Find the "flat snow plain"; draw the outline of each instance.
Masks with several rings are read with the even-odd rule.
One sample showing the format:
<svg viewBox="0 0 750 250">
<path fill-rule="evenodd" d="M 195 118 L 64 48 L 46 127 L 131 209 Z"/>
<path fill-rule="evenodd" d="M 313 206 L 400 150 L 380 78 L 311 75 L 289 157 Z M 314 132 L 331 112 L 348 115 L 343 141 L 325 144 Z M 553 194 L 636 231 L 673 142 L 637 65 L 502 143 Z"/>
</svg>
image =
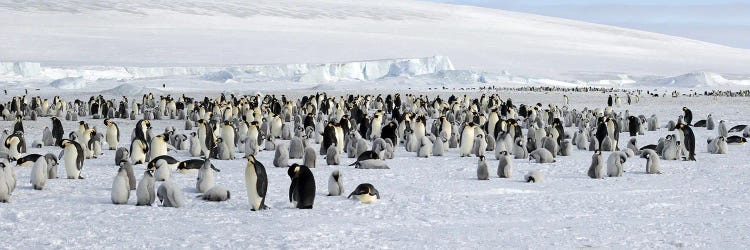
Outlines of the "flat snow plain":
<svg viewBox="0 0 750 250">
<path fill-rule="evenodd" d="M 266 204 L 273 209 L 257 212 L 250 211 L 244 183 L 245 159 L 229 161 L 212 160 L 220 172 L 216 174 L 218 185 L 228 188 L 233 196 L 228 202 L 212 203 L 196 199 L 195 175 L 172 173 L 173 179 L 183 190 L 187 200 L 185 208 L 136 207 L 134 191 L 128 205 L 112 205 L 110 199 L 110 189 L 117 169 L 113 163 L 114 151 L 106 151 L 99 159 L 86 160 L 83 172 L 84 180 L 57 179 L 48 181 L 44 191 L 32 190 L 29 180 L 31 168 L 17 167 L 18 186 L 9 203 L 0 205 L 0 235 L 5 249 L 46 248 L 274 248 L 387 248 L 410 249 L 567 248 L 599 247 L 614 248 L 744 248 L 750 241 L 750 179 L 748 145 L 730 145 L 729 155 L 711 155 L 706 152 L 706 138 L 717 132 L 695 127 L 697 162 L 662 161 L 662 175 L 646 175 L 644 158 L 628 158 L 624 177 L 593 180 L 586 176 L 592 152 L 575 150 L 573 156 L 559 157 L 553 164 L 538 164 L 514 159 L 513 179 L 499 179 L 495 174 L 498 162 L 488 151 L 491 180 L 476 181 L 476 157 L 460 158 L 456 149 L 450 149 L 445 156 L 421 159 L 399 147 L 395 159 L 387 161 L 391 170 L 361 170 L 346 166 L 354 160 L 341 157 L 343 166 L 326 166 L 321 155 L 313 171 L 318 186 L 314 210 L 299 210 L 290 208 L 287 196 L 290 181 L 285 168 L 273 168 L 273 151 L 262 151 L 258 158 L 267 167 L 269 186 Z M 631 114 L 658 115 L 662 126 L 679 115 L 683 106 L 691 107 L 696 121 L 711 113 L 718 120 L 727 120 L 729 126 L 750 123 L 748 113 L 749 98 L 678 97 L 642 97 L 639 103 L 618 107 L 617 112 L 629 110 Z M 605 107 L 607 95 L 600 93 L 566 93 L 498 92 L 503 99 L 512 98 L 515 104 L 562 104 L 563 94 L 570 96 L 570 109 Z M 382 199 L 370 206 L 340 197 L 327 197 L 327 178 L 334 169 L 341 169 L 347 195 L 360 183 L 369 182 L 379 189 Z M 48 117 L 25 122 L 28 142 L 40 139 L 42 128 L 52 125 Z M 639 146 L 653 143 L 670 132 L 663 128 L 639 137 Z M 152 123 L 157 133 L 172 125 L 185 134 L 184 121 L 159 120 Z M 547 178 L 543 183 L 525 183 L 522 176 L 530 170 L 541 170 Z M 126 142 L 134 125 L 134 121 L 115 119 Z M 420 90 L 417 94 L 439 95 L 446 99 L 450 94 L 475 95 L 479 92 L 449 92 Z M 88 93 L 61 91 L 65 99 L 88 98 Z M 269 92 L 297 96 L 315 93 L 309 90 L 277 91 Z M 190 96 L 216 95 L 217 90 L 187 90 Z M 60 148 L 45 147 L 41 149 L 29 149 L 30 153 L 60 153 Z M 188 152 L 170 151 L 170 155 L 182 160 L 190 158 Z M 145 165 L 136 165 L 136 176 L 140 181 Z M 63 121 L 67 133 L 76 126 L 75 122 Z M 91 124 L 103 128 L 102 120 L 86 119 Z M 3 129 L 12 129 L 12 122 L 1 121 Z M 332 90 L 331 94 L 342 95 L 350 91 Z M 49 98 L 54 92 L 42 90 L 41 94 Z M 107 98 L 118 98 L 120 93 L 111 92 Z M 245 90 L 236 94 L 252 94 L 256 91 Z"/>
</svg>

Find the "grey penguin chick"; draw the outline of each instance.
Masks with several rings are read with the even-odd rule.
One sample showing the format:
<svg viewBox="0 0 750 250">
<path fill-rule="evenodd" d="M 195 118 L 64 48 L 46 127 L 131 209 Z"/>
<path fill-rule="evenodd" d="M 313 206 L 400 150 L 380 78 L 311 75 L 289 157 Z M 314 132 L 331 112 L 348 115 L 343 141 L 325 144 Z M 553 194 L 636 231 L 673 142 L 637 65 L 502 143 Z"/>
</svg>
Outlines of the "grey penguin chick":
<svg viewBox="0 0 750 250">
<path fill-rule="evenodd" d="M 219 202 L 228 200 L 231 196 L 229 191 L 225 188 L 219 186 L 215 186 L 205 192 L 201 197 L 203 200 L 210 201 Z"/>
<path fill-rule="evenodd" d="M 173 207 L 177 208 L 185 206 L 184 196 L 180 188 L 169 179 L 165 180 L 159 187 L 157 192 L 157 196 L 164 207 Z"/>
<path fill-rule="evenodd" d="M 489 180 L 489 172 L 487 164 L 484 156 L 480 155 L 478 158 L 477 171 L 477 179 L 480 180 Z"/>
<path fill-rule="evenodd" d="M 329 193 L 328 196 L 339 196 L 343 194 L 344 192 L 344 187 L 342 178 L 340 170 L 334 170 L 331 174 L 328 181 L 328 189 Z"/>
<path fill-rule="evenodd" d="M 502 151 L 499 153 L 500 155 L 497 173 L 498 177 L 503 178 L 511 178 L 512 176 L 512 168 L 513 170 L 512 158 L 508 153 L 507 151 Z"/>
<path fill-rule="evenodd" d="M 602 179 L 603 177 L 603 158 L 601 154 L 601 151 L 595 151 L 595 152 L 592 156 L 592 162 L 589 168 L 587 173 L 590 178 L 597 179 Z"/>
<path fill-rule="evenodd" d="M 137 201 L 136 206 L 151 206 L 154 202 L 156 197 L 155 190 L 155 181 L 154 174 L 153 170 L 145 170 L 142 178 L 138 184 L 136 191 Z"/>
</svg>

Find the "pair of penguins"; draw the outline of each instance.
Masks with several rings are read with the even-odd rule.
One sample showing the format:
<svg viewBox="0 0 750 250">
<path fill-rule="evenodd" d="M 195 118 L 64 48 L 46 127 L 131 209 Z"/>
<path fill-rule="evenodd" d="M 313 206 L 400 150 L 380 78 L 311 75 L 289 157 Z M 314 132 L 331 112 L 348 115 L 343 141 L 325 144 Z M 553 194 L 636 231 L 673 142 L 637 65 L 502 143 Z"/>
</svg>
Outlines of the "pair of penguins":
<svg viewBox="0 0 750 250">
<path fill-rule="evenodd" d="M 498 167 L 497 174 L 499 178 L 511 178 L 513 170 L 512 158 L 506 151 L 502 151 L 500 154 Z M 486 161 L 485 156 L 481 155 L 478 156 L 477 179 L 480 180 L 489 180 L 489 170 Z M 544 181 L 544 176 L 541 171 L 537 170 L 531 170 L 523 177 L 526 182 L 536 183 Z"/>
<path fill-rule="evenodd" d="M 287 172 L 292 181 L 289 190 L 289 200 L 295 208 L 302 209 L 312 209 L 314 204 L 315 195 L 316 189 L 314 175 L 308 167 L 303 165 L 299 165 L 295 163 L 288 167 Z M 253 211 L 268 209 L 269 207 L 265 205 L 265 201 L 268 185 L 268 181 L 265 166 L 253 156 L 250 154 L 247 158 L 247 162 L 245 170 L 245 181 L 248 197 L 248 201 Z M 348 198 L 354 197 L 363 203 L 370 203 L 380 198 L 379 191 L 372 184 L 364 183 L 357 186 Z M 331 174 L 329 181 L 329 196 L 340 196 L 344 191 L 342 175 L 340 171 L 336 170 Z"/>
</svg>

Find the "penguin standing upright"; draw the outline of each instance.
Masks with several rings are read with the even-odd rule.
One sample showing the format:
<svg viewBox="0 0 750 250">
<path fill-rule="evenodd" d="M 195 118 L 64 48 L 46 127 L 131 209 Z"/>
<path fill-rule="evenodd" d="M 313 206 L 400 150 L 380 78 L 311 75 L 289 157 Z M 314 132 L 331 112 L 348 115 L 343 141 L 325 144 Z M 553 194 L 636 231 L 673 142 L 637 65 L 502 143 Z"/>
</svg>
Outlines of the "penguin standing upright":
<svg viewBox="0 0 750 250">
<path fill-rule="evenodd" d="M 136 139 L 131 142 L 130 151 L 129 149 L 131 161 L 132 163 L 137 165 L 138 164 L 146 163 L 148 161 L 147 160 L 146 156 L 149 150 L 148 144 L 144 141 L 137 139 Z"/>
<path fill-rule="evenodd" d="M 6 169 L 8 168 L 12 168 L 12 166 L 11 166 L 5 162 L 0 161 L 0 202 L 5 203 L 9 202 L 11 194 L 12 194 L 14 188 L 12 187 L 11 186 L 7 180 L 11 180 L 13 178 L 9 173 L 11 172 Z"/>
<path fill-rule="evenodd" d="M 111 199 L 114 204 L 127 204 L 129 197 L 130 191 L 130 187 L 128 181 L 127 171 L 123 168 L 122 163 L 113 182 L 111 192 Z"/>
<path fill-rule="evenodd" d="M 511 178 L 512 176 L 513 167 L 512 160 L 511 156 L 509 155 L 507 151 L 502 151 L 498 154 L 500 155 L 499 160 L 497 173 L 498 177 L 503 178 Z"/>
<path fill-rule="evenodd" d="M 307 166 L 310 168 L 315 168 L 317 165 L 317 152 L 311 147 L 309 146 L 305 148 L 304 153 L 303 161 L 303 165 Z"/>
<path fill-rule="evenodd" d="M 68 179 L 83 179 L 80 173 L 83 167 L 84 159 L 83 149 L 80 144 L 76 142 L 71 140 L 66 139 L 61 142 L 60 148 L 61 146 L 63 149 L 63 159 Z"/>
<path fill-rule="evenodd" d="M 109 150 L 113 150 L 117 149 L 120 138 L 120 132 L 118 127 L 116 123 L 109 119 L 105 119 L 104 122 L 107 128 L 106 127 L 105 139 L 108 145 Z"/>
<path fill-rule="evenodd" d="M 683 124 L 679 124 L 681 125 L 678 125 L 679 132 L 681 139 L 682 144 L 688 152 L 689 153 L 688 158 L 687 160 L 691 161 L 695 161 L 695 137 L 692 130 L 689 125 Z"/>
<path fill-rule="evenodd" d="M 167 155 L 168 147 L 167 141 L 168 139 L 162 134 L 155 136 L 151 139 L 149 150 L 149 156 L 146 160 L 154 159 L 155 158 L 163 155 Z"/>
<path fill-rule="evenodd" d="M 62 122 L 58 118 L 53 116 L 53 117 L 49 119 L 52 119 L 52 135 L 55 139 L 55 146 L 60 146 L 65 135 L 65 130 L 63 129 Z"/>
<path fill-rule="evenodd" d="M 688 126 L 691 126 L 692 124 L 693 114 L 692 116 L 692 111 L 686 107 L 683 107 L 682 109 L 684 113 L 683 116 L 683 118 L 685 122 Z"/>
<path fill-rule="evenodd" d="M 607 162 L 607 176 L 610 177 L 621 177 L 623 173 L 623 165 L 626 161 L 627 160 L 627 156 L 624 152 L 618 151 L 619 152 L 614 152 L 609 155 Z"/>
<path fill-rule="evenodd" d="M 136 181 L 133 168 L 132 169 L 132 165 L 129 160 L 128 161 L 127 159 L 120 162 L 120 167 L 124 169 L 125 169 L 127 177 L 128 177 L 128 183 L 131 191 L 132 190 L 136 190 Z"/>
<path fill-rule="evenodd" d="M 478 155 L 477 174 L 477 179 L 480 180 L 489 180 L 489 172 L 488 168 L 487 163 L 484 156 L 480 155 L 479 157 Z"/>
<path fill-rule="evenodd" d="M 642 158 L 646 158 L 647 159 L 646 168 L 646 173 L 649 174 L 661 174 L 659 163 L 660 159 L 658 154 L 654 150 L 650 149 L 644 149 L 641 155 Z"/>
<path fill-rule="evenodd" d="M 329 178 L 328 185 L 328 189 L 329 193 L 328 196 L 338 196 L 342 195 L 344 191 L 344 187 L 342 178 L 340 170 L 334 170 Z"/>
<path fill-rule="evenodd" d="M 472 121 L 465 126 L 461 136 L 461 140 L 459 154 L 461 157 L 465 157 L 470 155 L 474 144 L 475 138 L 475 130 L 474 128 L 476 127 Z"/>
<path fill-rule="evenodd" d="M 294 164 L 288 168 L 288 174 L 292 182 L 289 189 L 289 200 L 295 208 L 302 209 L 312 209 L 314 203 L 316 188 L 314 176 L 308 167 L 302 165 Z"/>
<path fill-rule="evenodd" d="M 268 184 L 266 171 L 264 166 L 260 162 L 256 160 L 254 156 L 251 155 L 247 157 L 247 162 L 245 170 L 245 182 L 248 196 L 248 200 L 252 211 L 264 210 L 269 208 L 265 205 L 265 201 Z"/>
<path fill-rule="evenodd" d="M 196 187 L 199 193 L 204 193 L 215 186 L 215 182 L 214 169 L 213 170 L 209 157 L 204 160 L 203 166 L 200 168 L 197 176 Z"/>
<path fill-rule="evenodd" d="M 221 131 L 221 138 L 223 139 L 223 143 L 227 146 L 227 152 L 232 156 L 235 151 L 236 147 L 235 140 L 236 139 L 235 130 L 231 123 L 228 121 L 224 121 L 224 124 Z M 232 158 L 234 157 L 229 157 Z"/>
<path fill-rule="evenodd" d="M 32 185 L 32 188 L 36 190 L 40 190 L 44 189 L 45 184 L 48 177 L 48 163 L 46 157 L 39 157 L 34 163 L 31 173 L 30 181 Z"/>
<path fill-rule="evenodd" d="M 154 174 L 153 170 L 147 170 L 143 172 L 143 176 L 138 185 L 136 190 L 137 200 L 136 206 L 151 206 L 154 202 L 156 197 L 155 190 L 155 183 Z"/>
<path fill-rule="evenodd" d="M 601 151 L 596 151 L 592 156 L 592 162 L 588 170 L 588 176 L 593 179 L 602 179 L 603 177 L 603 158 L 601 154 Z"/>
</svg>

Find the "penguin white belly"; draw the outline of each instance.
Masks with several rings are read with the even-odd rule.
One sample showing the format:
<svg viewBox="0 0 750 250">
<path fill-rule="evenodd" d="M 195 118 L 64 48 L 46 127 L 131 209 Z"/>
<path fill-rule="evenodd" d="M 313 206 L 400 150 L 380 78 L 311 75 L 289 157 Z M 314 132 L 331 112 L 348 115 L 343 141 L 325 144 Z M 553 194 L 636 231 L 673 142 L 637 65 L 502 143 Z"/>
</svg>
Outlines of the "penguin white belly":
<svg viewBox="0 0 750 250">
<path fill-rule="evenodd" d="M 258 180 L 256 172 L 255 173 L 254 168 L 249 168 L 252 169 L 250 173 L 246 174 L 246 181 L 245 179 L 246 188 L 248 196 L 248 201 L 252 208 L 256 208 L 260 209 L 261 203 L 263 199 L 263 198 L 258 195 L 257 188 L 257 182 Z"/>
<path fill-rule="evenodd" d="M 180 172 L 182 174 L 197 174 L 199 172 L 198 169 L 181 169 Z"/>
<path fill-rule="evenodd" d="M 112 128 L 111 126 L 107 128 L 106 135 L 106 141 L 110 150 L 114 150 L 117 148 L 119 141 L 118 143 L 117 135 L 117 131 L 113 126 Z"/>
<path fill-rule="evenodd" d="M 473 128 L 468 127 L 463 130 L 465 130 L 462 134 L 462 136 L 460 146 L 460 156 L 468 156 L 470 155 L 474 140 L 474 133 Z"/>
<path fill-rule="evenodd" d="M 68 179 L 76 179 L 78 178 L 80 174 L 80 170 L 78 170 L 76 159 L 77 159 L 77 151 L 75 147 L 71 145 L 64 148 L 64 154 L 63 158 L 64 158 L 65 167 Z"/>
<path fill-rule="evenodd" d="M 377 200 L 377 196 L 368 194 L 363 194 L 361 195 L 357 195 L 358 200 L 362 203 L 367 204 L 369 204 Z"/>
</svg>

